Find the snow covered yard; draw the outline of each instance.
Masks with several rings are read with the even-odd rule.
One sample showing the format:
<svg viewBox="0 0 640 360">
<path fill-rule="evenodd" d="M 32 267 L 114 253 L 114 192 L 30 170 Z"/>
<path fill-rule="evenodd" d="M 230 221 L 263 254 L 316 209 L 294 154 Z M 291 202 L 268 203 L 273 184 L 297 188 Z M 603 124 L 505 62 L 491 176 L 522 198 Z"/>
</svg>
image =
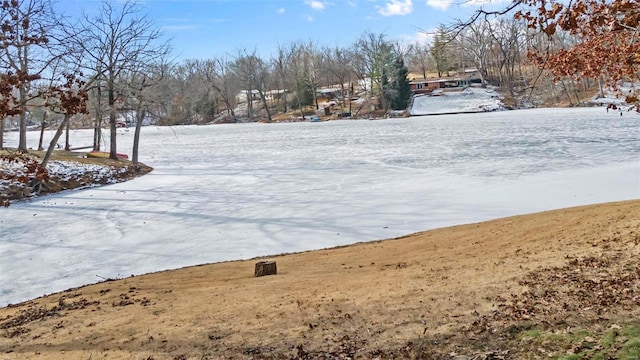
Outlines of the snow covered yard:
<svg viewBox="0 0 640 360">
<path fill-rule="evenodd" d="M 320 248 L 398 236 L 427 229 L 570 206 L 636 198 L 640 197 L 640 116 L 631 113 L 620 116 L 601 109 L 548 109 L 366 121 L 336 121 L 316 123 L 250 124 L 143 128 L 140 160 L 156 169 L 152 173 L 127 182 L 38 198 L 0 210 L 0 306 L 48 293 L 105 279 L 204 263 Z M 73 131 L 71 143 L 78 146 L 91 144 L 92 133 L 87 130 Z M 132 133 L 120 129 L 119 152 L 130 152 Z M 8 146 L 15 145 L 17 134 L 8 134 Z M 32 145 L 37 143 L 37 133 L 30 133 Z"/>
<path fill-rule="evenodd" d="M 445 92 L 438 90 L 440 95 L 436 96 L 424 95 L 415 97 L 410 111 L 410 115 L 427 115 L 482 112 L 502 110 L 501 96 L 495 91 L 489 88 L 473 88 L 469 87 L 461 91 Z"/>
</svg>

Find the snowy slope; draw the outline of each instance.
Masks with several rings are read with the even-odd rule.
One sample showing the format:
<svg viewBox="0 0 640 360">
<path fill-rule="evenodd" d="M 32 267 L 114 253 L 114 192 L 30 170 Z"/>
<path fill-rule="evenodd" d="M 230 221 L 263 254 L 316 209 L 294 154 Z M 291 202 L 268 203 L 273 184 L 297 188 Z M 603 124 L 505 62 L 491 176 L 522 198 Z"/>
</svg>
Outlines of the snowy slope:
<svg viewBox="0 0 640 360">
<path fill-rule="evenodd" d="M 640 116 L 632 112 L 623 116 L 598 109 L 543 109 L 440 116 L 426 119 L 419 117 L 373 121 L 336 121 L 316 123 L 252 124 L 143 128 L 140 160 L 156 168 L 151 174 L 123 183 L 59 194 L 18 203 L 0 211 L 0 306 L 100 280 L 190 265 L 326 247 L 398 236 L 422 230 L 556 208 L 640 197 Z M 71 134 L 74 147 L 91 144 L 92 132 L 78 129 Z M 132 133 L 119 129 L 119 152 L 129 152 Z M 29 133 L 31 144 L 36 145 L 38 133 Z M 9 145 L 16 143 L 17 134 L 9 133 Z"/>
<path fill-rule="evenodd" d="M 503 109 L 499 94 L 492 89 L 472 88 L 466 88 L 465 90 L 453 92 L 444 92 L 439 96 L 420 95 L 414 98 L 413 105 L 410 111 L 410 115 L 423 115 L 446 114 L 494 111 Z"/>
</svg>

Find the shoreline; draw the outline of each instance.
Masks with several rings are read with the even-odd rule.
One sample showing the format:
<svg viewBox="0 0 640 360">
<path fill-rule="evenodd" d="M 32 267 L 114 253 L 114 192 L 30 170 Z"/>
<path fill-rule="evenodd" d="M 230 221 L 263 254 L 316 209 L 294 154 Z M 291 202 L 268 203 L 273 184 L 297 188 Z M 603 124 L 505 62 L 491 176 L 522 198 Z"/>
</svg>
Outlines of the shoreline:
<svg viewBox="0 0 640 360">
<path fill-rule="evenodd" d="M 85 359 L 92 355 L 120 359 L 137 358 L 172 359 L 176 357 L 287 358 L 313 359 L 325 354 L 357 354 L 361 357 L 407 358 L 426 350 L 428 354 L 479 356 L 484 353 L 473 344 L 490 344 L 490 349 L 505 349 L 503 341 L 516 341 L 529 330 L 554 331 L 553 316 L 560 316 L 566 323 L 557 327 L 584 329 L 599 338 L 610 325 L 633 326 L 622 319 L 638 317 L 638 306 L 627 307 L 627 302 L 633 303 L 633 293 L 619 297 L 621 304 L 588 310 L 589 297 L 575 298 L 563 293 L 563 283 L 555 283 L 580 267 L 587 278 L 624 279 L 617 273 L 631 265 L 639 252 L 640 199 L 569 208 L 426 231 L 398 238 L 306 252 L 265 257 L 278 263 L 278 275 L 257 278 L 253 276 L 253 266 L 258 259 L 209 264 L 158 272 L 80 287 L 0 309 L 0 328 L 5 328 L 5 337 L 0 336 L 0 346 L 4 353 L 27 359 Z M 528 304 L 533 298 L 527 293 L 538 286 L 549 287 L 559 303 L 568 302 L 583 307 L 578 313 L 567 312 L 553 303 L 532 302 L 531 306 L 543 306 L 544 312 L 531 307 L 525 320 L 511 309 L 512 304 Z M 539 347 L 550 353 L 564 352 L 557 344 L 535 342 L 533 350 Z M 525 343 L 507 348 L 515 358 L 532 350 Z M 40 316 L 40 309 L 55 309 L 60 316 Z M 609 320 L 593 329 L 590 321 L 603 316 Z M 531 324 L 511 334 L 522 321 Z M 427 349 L 420 345 L 419 338 L 431 343 Z M 32 315 L 17 322 L 18 314 Z M 594 268 L 594 260 L 603 262 Z"/>
</svg>

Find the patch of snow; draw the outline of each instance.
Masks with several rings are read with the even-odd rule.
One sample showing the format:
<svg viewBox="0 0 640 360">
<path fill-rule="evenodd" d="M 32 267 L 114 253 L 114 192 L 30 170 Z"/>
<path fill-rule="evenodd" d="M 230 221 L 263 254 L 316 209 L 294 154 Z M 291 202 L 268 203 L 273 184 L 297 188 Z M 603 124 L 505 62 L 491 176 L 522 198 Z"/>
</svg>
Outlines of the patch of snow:
<svg viewBox="0 0 640 360">
<path fill-rule="evenodd" d="M 428 115 L 445 114 L 494 111 L 504 110 L 500 96 L 494 89 L 488 88 L 475 88 L 469 87 L 461 91 L 450 92 L 441 90 L 433 96 L 423 95 L 414 97 L 412 108 L 410 110 L 410 115 Z"/>
<path fill-rule="evenodd" d="M 70 180 L 74 178 L 90 175 L 95 178 L 103 179 L 106 178 L 112 179 L 108 182 L 116 182 L 117 174 L 126 172 L 126 169 L 117 169 L 111 166 L 95 164 L 89 164 L 73 162 L 51 161 L 47 166 L 50 176 L 54 176 L 64 181 Z"/>
<path fill-rule="evenodd" d="M 119 182 L 118 175 L 126 172 L 126 169 L 118 169 L 107 165 L 89 164 L 75 162 L 51 160 L 47 166 L 50 177 L 63 181 L 69 181 L 81 178 L 94 179 L 98 182 L 107 183 L 115 183 Z M 22 176 L 26 175 L 26 170 L 23 163 L 0 161 L 0 171 L 12 174 L 16 176 Z M 0 194 L 5 194 L 19 188 L 27 189 L 29 185 L 13 181 L 0 180 Z M 94 186 L 98 184 L 89 183 L 85 186 Z"/>
<path fill-rule="evenodd" d="M 617 109 L 619 113 L 636 109 L 627 103 L 626 102 L 626 96 L 638 96 L 638 92 L 636 89 L 639 84 L 627 83 L 622 83 L 615 89 L 608 87 L 603 90 L 604 97 L 596 95 L 586 102 L 588 104 L 594 106 L 605 106 L 614 105 Z"/>
</svg>

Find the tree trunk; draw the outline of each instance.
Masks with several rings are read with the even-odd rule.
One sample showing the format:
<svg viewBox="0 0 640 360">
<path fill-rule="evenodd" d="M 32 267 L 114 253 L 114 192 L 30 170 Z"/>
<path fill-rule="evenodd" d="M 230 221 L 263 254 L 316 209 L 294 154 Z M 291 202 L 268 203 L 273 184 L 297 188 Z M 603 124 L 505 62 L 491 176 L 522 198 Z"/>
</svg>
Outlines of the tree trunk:
<svg viewBox="0 0 640 360">
<path fill-rule="evenodd" d="M 70 150 L 70 128 L 70 121 L 67 121 L 65 135 L 65 150 L 68 151 Z"/>
<path fill-rule="evenodd" d="M 267 114 L 268 122 L 272 122 L 272 118 L 267 101 L 263 91 L 261 90 L 259 90 L 259 94 L 263 103 L 265 110 Z"/>
<path fill-rule="evenodd" d="M 0 118 L 0 149 L 4 149 L 4 118 Z"/>
<path fill-rule="evenodd" d="M 101 100 L 101 90 L 100 85 L 97 88 L 97 99 L 98 103 L 96 107 L 96 112 L 94 124 L 94 128 L 93 149 L 95 151 L 99 151 L 101 146 L 101 139 L 102 133 L 101 125 L 102 121 Z"/>
<path fill-rule="evenodd" d="M 299 82 L 296 82 L 296 96 L 298 103 L 298 107 L 301 115 L 301 119 L 305 120 L 304 119 L 304 113 L 301 101 L 301 90 L 299 84 Z"/>
<path fill-rule="evenodd" d="M 316 85 L 314 81 L 310 81 L 310 86 L 313 93 L 313 100 L 315 104 L 316 110 L 320 109 L 319 108 L 319 106 L 317 94 L 317 89 Z"/>
<path fill-rule="evenodd" d="M 45 155 L 42 161 L 41 166 L 46 168 L 46 166 L 54 149 L 55 149 L 57 143 L 63 131 L 71 116 L 69 115 L 65 115 L 63 120 L 59 126 L 54 136 L 50 142 L 49 146 Z"/>
<path fill-rule="evenodd" d="M 597 81 L 599 93 L 599 97 L 602 98 L 606 97 L 605 96 L 602 83 L 601 78 L 598 78 Z M 1 146 L 1 142 L 0 144 Z"/>
<path fill-rule="evenodd" d="M 98 151 L 100 150 L 101 145 L 101 141 L 102 131 L 100 127 L 98 126 L 94 128 L 93 150 Z"/>
<path fill-rule="evenodd" d="M 247 90 L 247 115 L 250 121 L 253 119 L 253 98 L 252 89 L 248 89 L 250 90 Z"/>
<path fill-rule="evenodd" d="M 109 112 L 110 112 L 109 116 L 110 136 L 110 153 L 109 158 L 113 160 L 117 160 L 116 131 L 116 119 L 115 102 L 115 98 L 114 91 L 112 83 L 108 91 L 109 105 Z"/>
<path fill-rule="evenodd" d="M 19 90 L 20 103 L 19 130 L 19 139 L 18 150 L 23 152 L 27 152 L 26 124 L 26 115 L 27 111 L 26 104 L 27 92 L 23 85 Z"/>
<path fill-rule="evenodd" d="M 576 98 L 576 104 L 579 105 L 581 104 L 581 102 L 578 88 L 575 83 L 573 79 L 572 78 L 571 84 L 573 89 L 574 95 Z"/>
<path fill-rule="evenodd" d="M 354 84 L 352 83 L 350 83 L 350 92 L 348 101 L 349 105 L 349 113 L 352 114 L 352 105 L 351 96 L 353 95 L 354 91 Z"/>
<path fill-rule="evenodd" d="M 573 106 L 573 104 L 571 96 L 567 87 L 564 81 L 562 81 L 560 82 L 569 102 L 569 105 L 572 106 Z"/>
<path fill-rule="evenodd" d="M 136 113 L 136 124 L 134 134 L 132 153 L 132 164 L 136 170 L 139 168 L 138 161 L 138 157 L 139 141 L 141 130 L 142 122 L 146 115 L 146 111 L 140 106 Z"/>
<path fill-rule="evenodd" d="M 38 150 L 41 151 L 44 149 L 43 146 L 43 141 L 45 129 L 46 120 L 48 119 L 48 110 L 45 110 L 43 116 L 40 132 Z"/>
</svg>

